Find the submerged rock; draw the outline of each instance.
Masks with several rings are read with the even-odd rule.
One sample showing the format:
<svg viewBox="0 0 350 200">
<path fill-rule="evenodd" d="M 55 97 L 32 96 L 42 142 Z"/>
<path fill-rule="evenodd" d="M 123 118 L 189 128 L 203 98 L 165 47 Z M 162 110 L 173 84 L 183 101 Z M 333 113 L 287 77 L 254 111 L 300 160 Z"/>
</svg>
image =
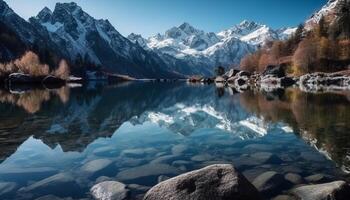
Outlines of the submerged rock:
<svg viewBox="0 0 350 200">
<path fill-rule="evenodd" d="M 281 190 L 287 187 L 288 183 L 284 178 L 284 176 L 283 175 L 273 171 L 269 171 L 264 173 L 259 176 L 253 181 L 253 185 L 261 192 L 265 195 L 268 196 L 272 196 L 276 194 Z"/>
<path fill-rule="evenodd" d="M 286 180 L 295 185 L 300 184 L 304 182 L 304 180 L 300 175 L 293 173 L 288 173 L 284 176 Z"/>
<path fill-rule="evenodd" d="M 30 193 L 35 196 L 38 195 L 56 195 L 60 197 L 64 197 L 75 196 L 80 189 L 80 188 L 75 180 L 75 178 L 69 173 L 60 173 L 37 182 L 27 187 L 21 189 L 20 192 L 23 192 Z"/>
<path fill-rule="evenodd" d="M 145 196 L 143 200 L 148 200 L 171 199 L 175 200 L 216 199 L 232 199 L 239 200 L 254 199 L 258 200 L 261 199 L 260 195 L 251 183 L 231 165 L 226 164 L 224 165 L 214 165 L 198 170 L 187 173 L 162 182 L 150 189 Z"/>
<path fill-rule="evenodd" d="M 98 160 L 93 160 L 88 162 L 81 167 L 81 169 L 82 171 L 91 175 L 94 175 L 100 171 L 104 170 L 112 164 L 112 161 L 108 159 L 96 159 Z"/>
<path fill-rule="evenodd" d="M 6 195 L 10 193 L 15 192 L 16 188 L 17 190 L 18 185 L 16 183 L 12 182 L 0 182 L 0 197 Z"/>
<path fill-rule="evenodd" d="M 102 182 L 95 185 L 90 189 L 91 195 L 97 200 L 122 200 L 127 199 L 129 195 L 129 191 L 126 186 L 125 184 L 115 181 L 105 181 L 107 182 Z"/>
<path fill-rule="evenodd" d="M 298 199 L 303 200 L 348 200 L 350 196 L 350 186 L 346 183 L 343 181 L 335 181 L 337 182 L 325 183 L 327 184 L 312 185 L 304 186 L 294 189 L 292 192 Z"/>
</svg>

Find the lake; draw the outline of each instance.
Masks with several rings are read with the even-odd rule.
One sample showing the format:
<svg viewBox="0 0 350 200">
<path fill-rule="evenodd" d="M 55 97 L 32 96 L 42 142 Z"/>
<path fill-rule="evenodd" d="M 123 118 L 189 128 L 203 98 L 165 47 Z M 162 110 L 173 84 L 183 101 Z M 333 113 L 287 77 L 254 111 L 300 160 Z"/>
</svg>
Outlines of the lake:
<svg viewBox="0 0 350 200">
<path fill-rule="evenodd" d="M 127 184 L 131 191 L 131 198 L 140 198 L 151 187 L 163 180 L 196 169 L 216 163 L 231 163 L 251 181 L 264 172 L 275 171 L 282 174 L 293 173 L 315 182 L 329 182 L 333 180 L 343 180 L 350 181 L 350 93 L 342 91 L 323 93 L 306 93 L 294 88 L 270 92 L 258 91 L 247 91 L 242 94 L 231 88 L 217 88 L 213 85 L 193 85 L 182 82 L 166 83 L 140 83 L 136 82 L 111 86 L 101 83 L 92 83 L 79 88 L 63 88 L 55 90 L 35 90 L 24 92 L 11 92 L 0 89 L 0 199 L 40 199 L 69 198 L 76 199 L 91 198 L 89 190 L 95 183 L 106 180 L 114 180 Z M 279 189 L 265 196 L 269 198 L 280 193 L 293 186 L 282 185 Z"/>
</svg>

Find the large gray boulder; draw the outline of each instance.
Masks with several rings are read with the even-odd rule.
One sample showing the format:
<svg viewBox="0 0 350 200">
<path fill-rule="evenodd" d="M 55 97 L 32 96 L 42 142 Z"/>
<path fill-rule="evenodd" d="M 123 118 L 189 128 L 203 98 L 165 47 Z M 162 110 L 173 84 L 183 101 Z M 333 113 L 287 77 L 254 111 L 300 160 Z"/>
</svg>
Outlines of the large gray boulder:
<svg viewBox="0 0 350 200">
<path fill-rule="evenodd" d="M 162 182 L 150 189 L 144 197 L 144 200 L 157 200 L 161 199 L 184 200 L 209 199 L 213 200 L 230 199 L 241 200 L 254 199 L 258 200 L 261 199 L 260 194 L 252 184 L 248 182 L 246 178 L 235 169 L 232 165 L 226 164 L 214 165 L 206 167 L 202 169 L 190 172 Z"/>
<path fill-rule="evenodd" d="M 293 194 L 301 200 L 348 200 L 350 197 L 350 186 L 346 183 L 343 181 L 337 181 L 329 183 L 315 185 L 311 185 L 299 187 L 293 190 L 292 191 Z"/>
<path fill-rule="evenodd" d="M 96 184 L 90 190 L 91 195 L 97 200 L 122 200 L 127 199 L 129 195 L 129 191 L 126 186 L 125 184 L 115 181 L 107 181 Z"/>
</svg>

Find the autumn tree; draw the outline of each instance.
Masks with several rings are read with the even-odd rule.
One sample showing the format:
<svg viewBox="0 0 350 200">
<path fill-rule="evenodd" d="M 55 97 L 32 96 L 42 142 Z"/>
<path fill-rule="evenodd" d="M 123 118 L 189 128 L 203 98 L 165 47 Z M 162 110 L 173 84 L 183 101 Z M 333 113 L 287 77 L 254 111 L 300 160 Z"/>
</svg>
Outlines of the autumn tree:
<svg viewBox="0 0 350 200">
<path fill-rule="evenodd" d="M 300 74 L 307 73 L 311 71 L 312 64 L 314 64 L 317 59 L 317 49 L 315 44 L 314 46 L 314 42 L 313 40 L 309 38 L 305 38 L 302 42 L 299 43 L 298 47 L 293 56 L 293 61 L 294 65 L 293 72 L 296 74 Z"/>
<path fill-rule="evenodd" d="M 41 64 L 38 56 L 34 53 L 30 51 L 28 51 L 19 59 L 17 59 L 14 63 L 21 73 L 29 74 L 35 76 L 44 76 L 49 74 L 49 66 L 45 64 Z"/>
<path fill-rule="evenodd" d="M 60 79 L 67 80 L 69 78 L 70 74 L 70 69 L 66 61 L 65 60 L 61 60 L 58 67 L 54 72 L 53 74 L 57 77 L 62 78 Z"/>
</svg>

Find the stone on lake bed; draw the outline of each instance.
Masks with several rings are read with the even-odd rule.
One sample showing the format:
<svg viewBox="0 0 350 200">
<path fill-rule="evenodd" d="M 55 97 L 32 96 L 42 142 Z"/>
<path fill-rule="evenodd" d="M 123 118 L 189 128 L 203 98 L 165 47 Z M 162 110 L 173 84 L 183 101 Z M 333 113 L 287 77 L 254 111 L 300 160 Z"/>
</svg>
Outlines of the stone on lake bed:
<svg viewBox="0 0 350 200">
<path fill-rule="evenodd" d="M 256 178 L 254 179 L 253 184 L 258 190 L 267 196 L 272 196 L 280 192 L 280 190 L 285 188 L 288 184 L 289 183 L 285 180 L 283 175 L 278 173 L 274 171 L 269 171 L 260 175 Z"/>
<path fill-rule="evenodd" d="M 81 167 L 81 169 L 84 173 L 85 172 L 92 174 L 97 173 L 97 172 L 102 170 L 106 168 L 112 164 L 112 161 L 108 159 L 96 159 L 98 160 L 93 160 L 88 162 Z"/>
<path fill-rule="evenodd" d="M 277 156 L 271 153 L 267 152 L 258 152 L 253 154 L 252 153 L 251 157 L 258 160 L 263 161 L 261 162 L 266 163 L 277 164 L 282 163 L 282 160 Z"/>
<path fill-rule="evenodd" d="M 77 193 L 76 192 L 80 190 L 80 188 L 72 174 L 68 173 L 60 173 L 53 176 L 47 178 L 43 180 L 36 182 L 29 186 L 21 189 L 20 188 L 20 192 L 30 193 L 34 195 L 56 195 L 60 197 L 66 197 L 73 196 Z"/>
<path fill-rule="evenodd" d="M 302 186 L 292 190 L 292 194 L 293 194 L 301 200 L 349 200 L 350 194 L 350 186 L 346 183 L 343 181 L 336 181 L 334 182 L 316 185 L 312 185 Z"/>
<path fill-rule="evenodd" d="M 91 195 L 97 200 L 123 200 L 127 199 L 129 195 L 129 191 L 126 186 L 125 184 L 115 181 L 107 181 L 96 184 L 90 190 Z"/>
<path fill-rule="evenodd" d="M 116 177 L 117 177 L 118 180 L 131 180 L 149 176 L 167 175 L 170 174 L 178 174 L 181 172 L 175 167 L 171 166 L 167 164 L 155 163 L 151 163 L 149 164 L 127 169 L 118 173 Z"/>
<path fill-rule="evenodd" d="M 310 175 L 312 176 L 305 177 L 305 180 L 310 183 L 325 183 L 330 181 L 331 179 L 332 178 L 325 176 L 327 175 L 321 174 L 316 174 L 314 175 Z"/>
<path fill-rule="evenodd" d="M 187 146 L 182 144 L 179 144 L 172 147 L 172 154 L 176 155 L 180 155 L 189 148 Z"/>
<path fill-rule="evenodd" d="M 9 193 L 13 192 L 17 189 L 18 185 L 16 183 L 12 182 L 0 182 L 0 197 Z"/>
<path fill-rule="evenodd" d="M 214 165 L 203 168 L 202 169 L 186 173 L 162 182 L 150 189 L 144 197 L 144 200 L 154 200 L 165 199 L 182 200 L 221 199 L 230 199 L 241 200 L 254 199 L 259 200 L 261 198 L 259 193 L 250 182 L 231 165 L 225 164 L 223 165 Z"/>
<path fill-rule="evenodd" d="M 300 184 L 301 184 L 305 181 L 304 180 L 300 175 L 293 173 L 288 173 L 284 176 L 285 178 L 285 179 L 295 185 Z"/>
</svg>

